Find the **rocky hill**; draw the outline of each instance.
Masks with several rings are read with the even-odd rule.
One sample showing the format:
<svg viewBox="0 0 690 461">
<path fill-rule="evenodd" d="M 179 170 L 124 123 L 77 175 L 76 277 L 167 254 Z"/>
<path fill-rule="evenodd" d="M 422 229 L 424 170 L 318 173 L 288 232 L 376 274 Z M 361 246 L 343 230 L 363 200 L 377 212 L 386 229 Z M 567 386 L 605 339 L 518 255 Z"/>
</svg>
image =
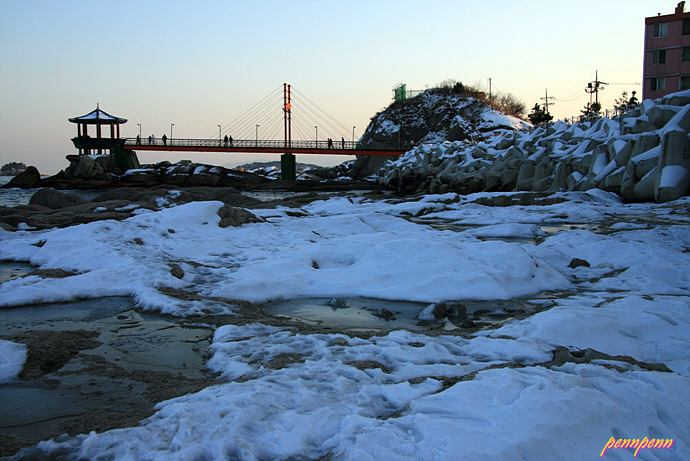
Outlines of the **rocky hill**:
<svg viewBox="0 0 690 461">
<path fill-rule="evenodd" d="M 480 140 L 501 132 L 512 132 L 517 129 L 527 129 L 531 127 L 529 123 L 496 110 L 485 101 L 463 94 L 454 94 L 450 88 L 434 88 L 425 91 L 413 98 L 403 101 L 396 101 L 383 111 L 374 116 L 360 140 L 362 146 L 370 148 L 385 148 L 393 145 L 412 146 L 424 143 L 437 143 L 447 141 Z M 368 176 L 377 172 L 389 158 L 384 157 L 380 158 L 359 157 L 353 168 L 353 176 L 359 178 Z"/>
<path fill-rule="evenodd" d="M 378 182 L 403 192 L 425 191 L 433 193 L 456 192 L 463 194 L 482 191 L 542 191 L 583 190 L 598 188 L 617 193 L 628 201 L 669 201 L 688 194 L 690 187 L 690 138 L 690 90 L 669 95 L 656 101 L 646 100 L 637 108 L 617 118 L 571 125 L 559 122 L 547 129 L 541 128 L 530 131 L 503 131 L 485 141 L 459 140 L 422 143 L 394 162 L 386 164 L 378 173 Z"/>
</svg>

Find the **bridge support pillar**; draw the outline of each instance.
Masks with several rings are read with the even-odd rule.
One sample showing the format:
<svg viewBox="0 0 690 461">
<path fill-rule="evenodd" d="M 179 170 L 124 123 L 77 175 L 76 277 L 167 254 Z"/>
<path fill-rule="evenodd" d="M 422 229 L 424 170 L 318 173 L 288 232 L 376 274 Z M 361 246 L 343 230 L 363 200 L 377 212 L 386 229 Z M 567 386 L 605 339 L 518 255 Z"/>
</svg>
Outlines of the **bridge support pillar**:
<svg viewBox="0 0 690 461">
<path fill-rule="evenodd" d="M 296 162 L 294 154 L 286 153 L 281 156 L 281 180 L 287 180 L 292 181 L 296 180 Z"/>
<path fill-rule="evenodd" d="M 136 152 L 132 150 L 124 150 L 120 144 L 114 144 L 109 152 L 113 155 L 115 159 L 115 164 L 118 169 L 123 173 L 129 169 L 140 168 L 140 164 Z"/>
</svg>

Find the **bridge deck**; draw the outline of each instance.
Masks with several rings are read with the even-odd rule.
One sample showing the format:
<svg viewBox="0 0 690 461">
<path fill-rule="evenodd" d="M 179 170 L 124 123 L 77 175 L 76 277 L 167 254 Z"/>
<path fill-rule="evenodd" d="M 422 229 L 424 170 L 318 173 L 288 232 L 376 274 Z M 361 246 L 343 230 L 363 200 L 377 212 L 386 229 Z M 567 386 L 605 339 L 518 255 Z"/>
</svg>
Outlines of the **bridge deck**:
<svg viewBox="0 0 690 461">
<path fill-rule="evenodd" d="M 363 147 L 358 142 L 346 141 L 334 141 L 329 145 L 328 141 L 291 141 L 290 146 L 286 148 L 284 140 L 238 140 L 228 141 L 213 139 L 183 139 L 177 138 L 164 141 L 158 138 L 154 140 L 143 139 L 138 142 L 136 138 L 125 138 L 122 147 L 127 150 L 148 151 L 171 151 L 241 153 L 279 153 L 330 155 L 400 156 L 413 147 L 395 144 L 385 148 L 371 149 Z"/>
</svg>

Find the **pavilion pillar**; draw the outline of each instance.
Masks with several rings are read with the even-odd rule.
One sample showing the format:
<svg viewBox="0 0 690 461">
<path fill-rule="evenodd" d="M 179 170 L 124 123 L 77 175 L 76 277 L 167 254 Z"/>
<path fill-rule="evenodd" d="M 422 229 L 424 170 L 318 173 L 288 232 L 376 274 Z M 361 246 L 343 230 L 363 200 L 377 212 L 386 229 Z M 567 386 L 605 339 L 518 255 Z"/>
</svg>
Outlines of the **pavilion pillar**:
<svg viewBox="0 0 690 461">
<path fill-rule="evenodd" d="M 83 123 L 82 126 L 82 135 L 88 143 L 88 125 L 85 123 Z M 90 150 L 88 147 L 83 149 L 83 154 L 90 154 Z"/>
<path fill-rule="evenodd" d="M 96 125 L 97 129 L 97 139 L 101 139 L 102 137 L 102 128 L 100 123 L 99 123 Z M 100 155 L 102 154 L 102 150 L 100 148 L 96 151 L 98 151 L 98 155 Z"/>
<path fill-rule="evenodd" d="M 78 134 L 77 139 L 80 140 L 81 140 L 82 136 L 81 124 L 78 123 L 77 125 L 78 129 Z M 82 148 L 79 148 L 79 155 L 82 155 L 83 151 Z"/>
</svg>

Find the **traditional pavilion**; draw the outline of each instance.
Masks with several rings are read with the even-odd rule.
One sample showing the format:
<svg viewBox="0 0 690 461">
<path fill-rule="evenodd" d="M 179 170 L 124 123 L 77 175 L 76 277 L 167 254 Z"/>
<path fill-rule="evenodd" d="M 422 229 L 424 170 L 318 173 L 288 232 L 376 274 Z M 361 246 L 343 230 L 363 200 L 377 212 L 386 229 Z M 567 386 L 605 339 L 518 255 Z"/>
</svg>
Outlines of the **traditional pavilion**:
<svg viewBox="0 0 690 461">
<path fill-rule="evenodd" d="M 127 119 L 116 117 L 109 114 L 101 110 L 97 103 L 97 108 L 88 114 L 78 117 L 69 118 L 69 121 L 78 125 L 78 136 L 72 139 L 75 147 L 79 149 L 79 154 L 89 154 L 97 150 L 100 155 L 104 149 L 110 149 L 117 144 L 121 144 L 120 135 L 120 124 L 126 123 Z M 110 125 L 110 137 L 103 137 L 103 125 Z M 95 137 L 91 137 L 88 132 L 88 125 L 96 125 Z"/>
</svg>

